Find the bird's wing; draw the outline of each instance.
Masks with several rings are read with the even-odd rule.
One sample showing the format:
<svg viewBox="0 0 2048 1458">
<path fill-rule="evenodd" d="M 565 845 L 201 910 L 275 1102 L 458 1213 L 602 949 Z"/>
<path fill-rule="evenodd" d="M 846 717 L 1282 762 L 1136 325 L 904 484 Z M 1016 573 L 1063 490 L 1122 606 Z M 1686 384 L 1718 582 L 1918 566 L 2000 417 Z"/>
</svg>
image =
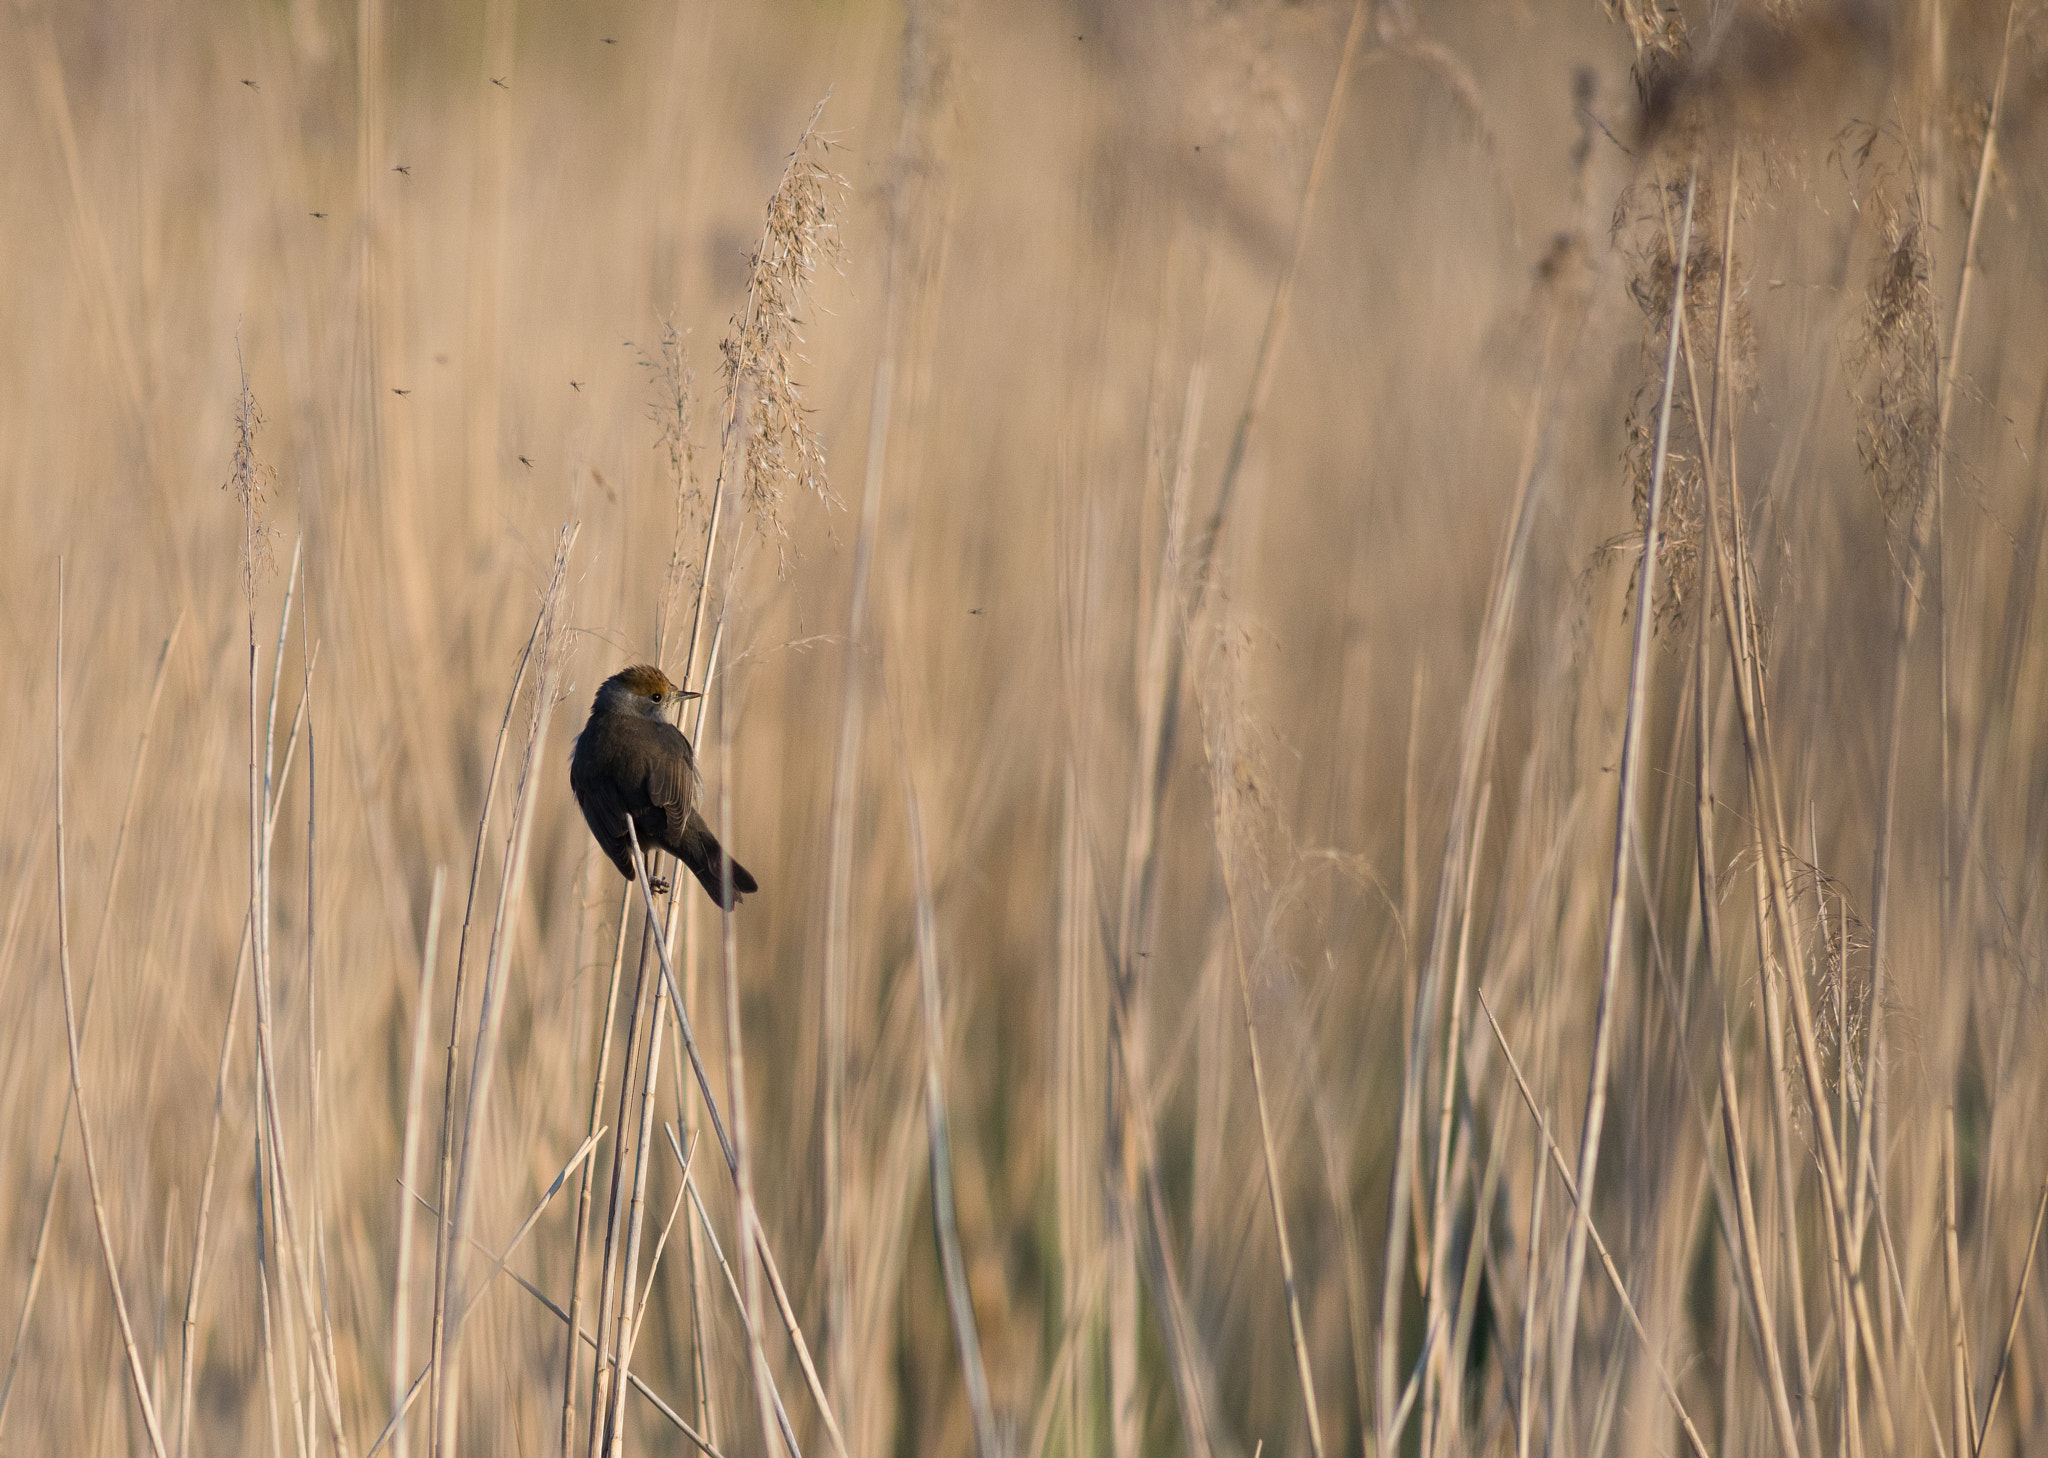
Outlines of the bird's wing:
<svg viewBox="0 0 2048 1458">
<path fill-rule="evenodd" d="M 631 810 L 619 780 L 602 761 L 602 756 L 588 753 L 580 742 L 571 762 L 572 789 L 593 835 L 606 855 L 630 878 L 632 874 L 628 820 Z"/>
<path fill-rule="evenodd" d="M 644 721 L 652 752 L 647 755 L 648 770 L 645 787 L 649 803 L 666 815 L 666 823 L 663 844 L 672 851 L 679 844 L 697 800 L 698 777 L 692 748 L 686 736 L 674 726 L 662 721 Z"/>
</svg>

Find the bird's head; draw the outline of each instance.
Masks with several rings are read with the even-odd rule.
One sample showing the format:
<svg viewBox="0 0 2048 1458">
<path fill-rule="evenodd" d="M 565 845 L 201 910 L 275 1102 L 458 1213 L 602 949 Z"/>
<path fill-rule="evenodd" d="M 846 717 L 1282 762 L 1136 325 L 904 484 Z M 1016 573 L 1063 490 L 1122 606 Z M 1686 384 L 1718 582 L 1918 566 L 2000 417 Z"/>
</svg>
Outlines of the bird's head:
<svg viewBox="0 0 2048 1458">
<path fill-rule="evenodd" d="M 594 713 L 627 713 L 661 719 L 670 704 L 700 697 L 696 692 L 680 689 L 659 669 L 651 665 L 642 664 L 630 667 L 614 675 L 601 686 L 593 707 Z"/>
</svg>

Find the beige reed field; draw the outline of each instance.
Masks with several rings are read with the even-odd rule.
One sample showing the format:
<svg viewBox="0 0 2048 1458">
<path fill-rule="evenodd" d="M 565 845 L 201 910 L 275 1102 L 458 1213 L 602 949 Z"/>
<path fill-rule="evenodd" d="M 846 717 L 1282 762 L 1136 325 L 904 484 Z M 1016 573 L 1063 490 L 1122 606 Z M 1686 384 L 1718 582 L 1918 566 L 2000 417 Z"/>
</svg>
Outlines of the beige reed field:
<svg viewBox="0 0 2048 1458">
<path fill-rule="evenodd" d="M 15 2 L 0 14 L 0 1186 L 0 1454 L 1176 1456 L 2014 1455 L 2048 1442 L 2048 17 L 2041 0 L 1022 3 Z M 569 793 L 568 752 L 602 680 L 640 662 L 687 686 L 707 819 L 762 886 L 727 916 L 687 877 L 666 897 L 603 858 Z"/>
</svg>

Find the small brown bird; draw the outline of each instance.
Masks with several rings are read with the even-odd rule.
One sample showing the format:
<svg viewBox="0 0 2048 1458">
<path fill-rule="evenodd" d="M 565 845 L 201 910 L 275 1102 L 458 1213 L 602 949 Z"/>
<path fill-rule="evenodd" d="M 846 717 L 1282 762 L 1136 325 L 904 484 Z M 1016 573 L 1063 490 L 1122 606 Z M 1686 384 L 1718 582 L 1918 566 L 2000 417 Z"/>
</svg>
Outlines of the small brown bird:
<svg viewBox="0 0 2048 1458">
<path fill-rule="evenodd" d="M 680 690 L 656 667 L 636 664 L 606 680 L 595 697 L 590 718 L 574 744 L 570 768 L 571 788 L 598 844 L 626 878 L 634 879 L 629 819 L 644 852 L 659 849 L 669 852 L 695 876 L 714 901 L 729 911 L 743 894 L 758 891 L 756 878 L 725 853 L 697 808 L 699 782 L 693 750 L 687 737 L 663 717 L 667 705 L 699 697 L 695 692 Z M 651 889 L 666 893 L 668 884 L 655 878 Z M 729 866 L 731 896 L 725 894 L 724 875 Z"/>
</svg>

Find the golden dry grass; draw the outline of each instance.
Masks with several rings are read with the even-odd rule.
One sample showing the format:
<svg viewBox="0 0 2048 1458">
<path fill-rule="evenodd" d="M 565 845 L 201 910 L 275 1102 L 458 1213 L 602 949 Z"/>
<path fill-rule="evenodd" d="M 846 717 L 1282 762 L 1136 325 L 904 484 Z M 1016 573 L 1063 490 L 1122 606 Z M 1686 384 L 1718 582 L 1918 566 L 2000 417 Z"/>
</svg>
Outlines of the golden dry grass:
<svg viewBox="0 0 2048 1458">
<path fill-rule="evenodd" d="M 848 1453 L 1404 1453 L 2023 1454 L 2048 1448 L 2048 1300 L 2028 1267 L 2048 1162 L 2048 649 L 2044 649 L 2048 35 L 2040 7 L 1361 6 L 603 5 L 14 7 L 0 18 L 0 645 L 16 699 L 0 723 L 0 1451 L 264 1453 L 366 1452 L 392 1416 L 397 1272 L 409 1372 L 435 1351 L 436 1205 L 453 1198 L 477 1243 L 447 1277 L 445 1367 L 403 1429 L 411 1450 L 549 1454 L 563 1446 L 564 1327 L 511 1276 L 597 1320 L 615 1150 L 627 1199 L 646 1150 L 634 1372 L 729 1454 L 767 1453 L 776 1393 L 805 1453 L 836 1447 L 755 1256 L 772 1252 Z M 721 1111 L 746 1150 L 738 1196 L 668 1021 L 653 1082 L 634 1043 L 639 919 L 567 795 L 566 747 L 607 673 L 652 658 L 710 692 L 692 728 L 727 842 L 764 885 L 726 925 L 686 881 L 674 967 Z M 493 1263 L 590 1132 L 591 1213 L 578 1282 L 574 1175 L 493 1279 Z M 627 1397 L 626 1448 L 688 1451 L 650 1404 Z M 570 1447 L 594 1435 L 586 1348 Z M 761 1337 L 757 1369 L 708 1228 Z M 704 1200 L 684 1201 L 668 1124 Z M 1561 1172 L 1594 1187 L 1579 1223 Z"/>
</svg>

